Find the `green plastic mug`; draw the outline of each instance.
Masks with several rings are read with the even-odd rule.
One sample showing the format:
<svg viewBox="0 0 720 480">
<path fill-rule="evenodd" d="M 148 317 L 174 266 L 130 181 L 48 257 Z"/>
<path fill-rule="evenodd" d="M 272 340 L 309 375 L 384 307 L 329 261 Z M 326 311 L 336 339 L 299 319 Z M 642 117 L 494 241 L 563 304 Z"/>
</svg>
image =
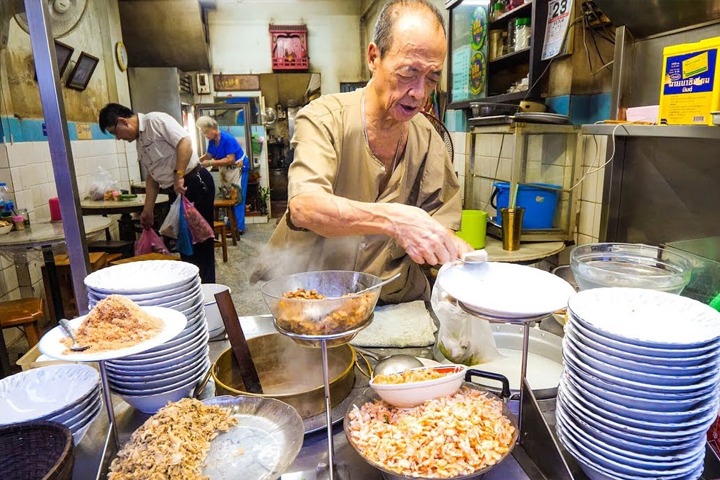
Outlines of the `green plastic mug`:
<svg viewBox="0 0 720 480">
<path fill-rule="evenodd" d="M 455 233 L 457 236 L 463 239 L 471 245 L 475 249 L 480 249 L 485 247 L 486 243 L 486 233 L 487 213 L 480 210 L 463 210 L 461 220 L 461 229 Z"/>
</svg>

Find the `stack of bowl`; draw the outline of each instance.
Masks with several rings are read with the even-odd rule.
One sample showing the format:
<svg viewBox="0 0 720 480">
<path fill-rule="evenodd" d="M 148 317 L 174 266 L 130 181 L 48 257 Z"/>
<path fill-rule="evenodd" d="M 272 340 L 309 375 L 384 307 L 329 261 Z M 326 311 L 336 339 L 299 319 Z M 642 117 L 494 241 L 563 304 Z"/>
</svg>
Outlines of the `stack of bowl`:
<svg viewBox="0 0 720 480">
<path fill-rule="evenodd" d="M 110 267 L 93 273 L 85 279 L 90 307 L 111 294 L 123 295 L 141 306 L 159 306 L 173 309 L 182 313 L 187 319 L 187 325 L 178 336 L 163 344 L 142 353 L 106 362 L 109 386 L 128 403 L 142 412 L 153 413 L 170 402 L 189 396 L 199 381 L 203 378 L 210 368 L 208 340 L 208 328 L 205 316 L 203 294 L 197 267 L 188 263 L 176 261 L 142 261 Z"/>
<path fill-rule="evenodd" d="M 48 366 L 30 370 L 13 375 L 0 380 L 0 426 L 38 420 L 57 422 L 67 426 L 71 431 L 76 445 L 81 441 L 92 423 L 99 416 L 102 406 L 102 400 L 99 374 L 93 367 L 80 364 L 63 364 Z"/>
<path fill-rule="evenodd" d="M 707 429 L 717 417 L 718 402 L 720 339 L 720 313 L 698 301 L 662 292 L 630 288 L 599 288 L 577 293 L 568 303 L 569 320 L 563 342 L 564 371 L 559 387 L 556 413 L 558 437 L 591 479 L 698 479 L 703 470 Z"/>
</svg>

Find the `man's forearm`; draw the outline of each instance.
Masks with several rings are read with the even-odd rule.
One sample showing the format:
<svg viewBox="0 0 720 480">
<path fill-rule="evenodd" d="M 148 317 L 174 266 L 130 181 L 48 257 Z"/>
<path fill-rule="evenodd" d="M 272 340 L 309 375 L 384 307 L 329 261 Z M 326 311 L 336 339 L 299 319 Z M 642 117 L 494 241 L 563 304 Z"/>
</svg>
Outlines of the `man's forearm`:
<svg viewBox="0 0 720 480">
<path fill-rule="evenodd" d="M 159 185 L 151 176 L 147 175 L 145 180 L 146 186 L 146 190 L 145 195 L 146 195 L 144 208 L 147 210 L 153 210 L 155 205 L 156 200 L 159 190 Z"/>
<path fill-rule="evenodd" d="M 378 234 L 392 235 L 393 211 L 397 204 L 384 204 L 360 202 L 326 193 L 300 194 L 290 200 L 289 207 L 292 223 L 297 227 L 304 228 L 326 237 Z"/>
</svg>

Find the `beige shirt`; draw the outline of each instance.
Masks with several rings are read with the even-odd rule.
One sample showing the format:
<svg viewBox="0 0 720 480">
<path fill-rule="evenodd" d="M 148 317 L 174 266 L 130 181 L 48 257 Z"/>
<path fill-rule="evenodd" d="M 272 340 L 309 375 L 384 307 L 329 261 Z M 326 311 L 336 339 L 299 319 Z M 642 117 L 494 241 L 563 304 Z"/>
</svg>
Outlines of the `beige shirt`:
<svg viewBox="0 0 720 480">
<path fill-rule="evenodd" d="M 460 229 L 461 199 L 458 181 L 442 139 L 423 115 L 416 115 L 409 123 L 409 134 L 404 154 L 384 189 L 379 190 L 386 171 L 381 161 L 374 157 L 364 137 L 361 120 L 362 89 L 351 93 L 323 96 L 301 109 L 295 120 L 296 128 L 292 143 L 295 149 L 294 160 L 289 169 L 288 199 L 306 192 L 325 192 L 357 201 L 375 203 L 400 203 L 420 207 L 447 228 Z M 373 235 L 332 238 L 321 237 L 313 232 L 294 229 L 286 213 L 271 237 L 268 248 L 257 274 L 266 280 L 280 275 L 306 271 L 336 269 L 362 271 L 386 278 L 398 272 L 402 273 L 400 278 L 384 287 L 381 299 L 387 303 L 397 303 L 419 299 L 429 299 L 429 284 L 422 270 L 393 239 L 384 235 Z"/>
<path fill-rule="evenodd" d="M 173 187 L 177 160 L 177 152 L 176 148 L 181 139 L 189 135 L 175 119 L 169 115 L 161 112 L 152 112 L 147 114 L 138 113 L 138 123 L 139 135 L 136 146 L 139 160 L 149 175 L 163 188 Z M 198 165 L 199 161 L 197 154 L 193 151 L 188 165 L 185 170 L 190 171 Z"/>
</svg>

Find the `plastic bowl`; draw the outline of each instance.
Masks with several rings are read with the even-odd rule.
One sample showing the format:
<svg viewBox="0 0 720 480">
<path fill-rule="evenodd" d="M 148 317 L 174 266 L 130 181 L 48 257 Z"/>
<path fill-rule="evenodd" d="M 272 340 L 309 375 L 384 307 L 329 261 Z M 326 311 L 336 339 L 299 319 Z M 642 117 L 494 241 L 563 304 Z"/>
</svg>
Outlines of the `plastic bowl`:
<svg viewBox="0 0 720 480">
<path fill-rule="evenodd" d="M 401 408 L 407 408 L 416 406 L 433 399 L 453 395 L 460 387 L 464 380 L 467 367 L 462 365 L 443 366 L 422 367 L 406 370 L 404 374 L 415 372 L 421 373 L 433 370 L 444 374 L 444 376 L 436 379 L 401 383 L 377 383 L 378 377 L 374 377 L 369 383 L 371 388 L 388 404 Z"/>
<path fill-rule="evenodd" d="M 341 334 L 355 329 L 365 324 L 372 314 L 379 297 L 381 279 L 373 275 L 361 272 L 332 270 L 301 273 L 279 277 L 265 283 L 261 288 L 261 293 L 277 324 L 281 329 L 295 335 L 312 336 L 320 337 Z M 308 291 L 313 290 L 326 297 L 322 299 L 285 298 L 284 295 L 299 289 Z M 371 289 L 361 294 L 355 294 L 367 288 Z"/>
<path fill-rule="evenodd" d="M 683 255 L 658 247 L 641 244 L 606 243 L 584 245 L 574 248 L 570 256 L 571 268 L 580 290 L 604 287 L 621 287 L 642 288 L 671 293 L 679 294 L 690 281 L 692 270 L 691 263 Z"/>
</svg>

